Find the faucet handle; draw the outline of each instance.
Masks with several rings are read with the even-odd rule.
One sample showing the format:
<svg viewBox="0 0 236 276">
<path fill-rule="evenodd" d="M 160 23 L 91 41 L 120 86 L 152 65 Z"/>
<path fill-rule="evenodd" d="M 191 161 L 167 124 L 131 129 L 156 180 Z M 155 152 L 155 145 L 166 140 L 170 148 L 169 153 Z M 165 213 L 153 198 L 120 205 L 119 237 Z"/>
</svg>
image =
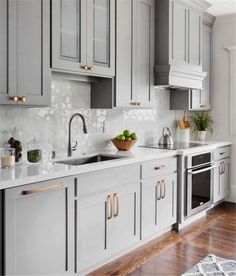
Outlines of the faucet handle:
<svg viewBox="0 0 236 276">
<path fill-rule="evenodd" d="M 77 147 L 78 143 L 77 141 L 76 141 L 74 146 L 72 146 L 72 150 L 75 151 Z"/>
</svg>

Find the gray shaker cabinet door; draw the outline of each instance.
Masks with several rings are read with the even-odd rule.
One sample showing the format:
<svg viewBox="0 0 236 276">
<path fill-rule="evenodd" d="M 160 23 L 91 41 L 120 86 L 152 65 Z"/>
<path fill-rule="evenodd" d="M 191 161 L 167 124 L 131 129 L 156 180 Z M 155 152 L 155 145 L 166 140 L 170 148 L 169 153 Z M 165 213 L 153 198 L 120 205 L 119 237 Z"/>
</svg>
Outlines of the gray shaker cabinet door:
<svg viewBox="0 0 236 276">
<path fill-rule="evenodd" d="M 71 227 L 73 227 L 73 200 L 69 200 L 73 197 L 72 183 L 70 183 L 70 178 L 65 179 L 59 179 L 5 190 L 5 269 L 6 275 L 57 275 L 72 274 L 74 270 L 74 260 L 73 251 L 74 253 L 73 231 Z"/>
<path fill-rule="evenodd" d="M 51 92 L 50 65 L 49 59 L 50 35 L 50 0 L 9 0 L 9 93 L 19 96 L 18 105 L 50 105 Z M 26 103 L 20 100 L 21 96 L 26 96 Z M 10 98 L 7 103 L 7 105 L 11 103 Z"/>
<path fill-rule="evenodd" d="M 132 40 L 133 15 L 132 11 L 133 5 L 132 6 L 133 0 L 117 0 L 116 3 L 116 71 L 115 106 L 118 107 L 132 107 L 132 103 L 135 99 L 132 90 L 133 85 L 132 82 L 133 81 L 132 70 L 133 39 Z"/>
<path fill-rule="evenodd" d="M 115 0 L 87 0 L 87 62 L 89 74 L 103 75 L 108 76 L 115 76 Z"/>
<path fill-rule="evenodd" d="M 188 63 L 188 45 L 187 41 L 188 37 L 188 23 L 187 25 L 188 19 L 188 8 L 178 0 L 174 0 L 170 2 L 171 6 L 170 8 L 172 12 L 170 16 L 170 27 L 169 25 L 170 31 L 170 36 L 169 34 L 170 43 L 169 47 L 170 47 L 170 62 L 176 65 L 182 65 Z"/>
<path fill-rule="evenodd" d="M 77 237 L 76 250 L 75 254 L 76 262 L 75 272 L 83 275 L 82 271 L 98 263 L 102 260 L 109 256 L 111 249 L 111 245 L 108 241 L 109 235 L 111 235 L 111 227 L 112 221 L 109 217 L 112 206 L 111 207 L 112 192 L 106 192 L 80 198 L 76 202 L 76 208 L 77 212 L 76 219 L 76 230 L 75 234 Z"/>
<path fill-rule="evenodd" d="M 190 9 L 188 13 L 188 29 L 189 53 L 188 59 L 190 64 L 198 67 L 203 65 L 202 64 L 202 15 L 195 11 Z"/>
<path fill-rule="evenodd" d="M 86 70 L 82 68 L 87 64 L 86 55 L 87 55 L 86 50 L 86 16 L 87 18 L 86 9 L 87 11 L 86 4 L 87 0 L 52 0 L 52 10 L 51 33 L 52 38 L 51 45 L 52 49 L 51 56 L 51 64 L 52 68 L 60 70 L 65 70 L 86 73 Z"/>
<path fill-rule="evenodd" d="M 8 88 L 8 32 L 8 0 L 1 0 L 0 3 L 0 104 L 1 104 L 8 101 L 10 96 Z"/>
<path fill-rule="evenodd" d="M 162 179 L 159 180 L 162 181 L 160 192 L 160 195 L 156 196 L 158 197 L 162 197 L 158 200 L 157 213 L 157 222 L 159 223 L 159 227 L 162 231 L 163 230 L 167 228 L 176 223 L 177 219 L 177 177 L 176 173 L 171 174 L 173 175 L 166 176 Z"/>
<path fill-rule="evenodd" d="M 133 90 L 136 96 L 136 100 L 140 107 L 149 107 L 151 104 L 151 100 L 154 87 L 154 39 L 155 17 L 155 0 L 134 0 L 133 3 L 134 24 L 133 35 L 133 76 L 134 79 L 133 84 Z"/>
</svg>

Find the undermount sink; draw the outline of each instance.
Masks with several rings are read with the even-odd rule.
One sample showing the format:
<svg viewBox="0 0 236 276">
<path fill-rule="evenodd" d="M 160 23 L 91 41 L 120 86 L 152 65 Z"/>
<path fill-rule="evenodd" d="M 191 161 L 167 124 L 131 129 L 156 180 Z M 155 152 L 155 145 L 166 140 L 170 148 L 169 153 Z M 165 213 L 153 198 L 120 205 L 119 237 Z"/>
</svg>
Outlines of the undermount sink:
<svg viewBox="0 0 236 276">
<path fill-rule="evenodd" d="M 75 166 L 88 164 L 102 162 L 119 159 L 124 158 L 123 156 L 119 156 L 107 155 L 99 154 L 97 155 L 86 157 L 74 159 L 64 160 L 55 162 L 55 163 L 68 165 Z"/>
</svg>

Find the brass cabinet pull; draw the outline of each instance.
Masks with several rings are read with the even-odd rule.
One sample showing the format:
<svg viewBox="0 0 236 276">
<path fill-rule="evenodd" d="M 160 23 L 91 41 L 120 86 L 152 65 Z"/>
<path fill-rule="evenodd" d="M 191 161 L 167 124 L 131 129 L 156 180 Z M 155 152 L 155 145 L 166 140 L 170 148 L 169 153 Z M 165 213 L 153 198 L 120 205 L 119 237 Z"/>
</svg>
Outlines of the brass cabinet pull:
<svg viewBox="0 0 236 276">
<path fill-rule="evenodd" d="M 17 96 L 11 96 L 10 99 L 11 100 L 16 103 L 19 101 L 19 97 Z"/>
<path fill-rule="evenodd" d="M 162 166 L 158 166 L 153 169 L 158 170 L 165 168 L 165 165 L 160 165 Z"/>
<path fill-rule="evenodd" d="M 94 67 L 92 66 L 87 66 L 87 70 L 92 71 L 94 70 Z"/>
<path fill-rule="evenodd" d="M 220 163 L 219 171 L 220 175 L 224 174 L 225 170 L 225 163 L 223 162 Z"/>
<path fill-rule="evenodd" d="M 200 105 L 201 108 L 207 108 L 207 105 L 201 104 L 203 105 Z"/>
<path fill-rule="evenodd" d="M 22 103 L 26 103 L 26 96 L 20 96 L 19 99 L 19 101 L 22 101 Z"/>
<path fill-rule="evenodd" d="M 62 183 L 58 183 L 60 184 L 57 184 L 46 186 L 39 188 L 28 190 L 22 191 L 22 194 L 25 195 L 35 194 L 39 193 L 52 191 L 60 189 L 64 187 L 64 184 Z"/>
<path fill-rule="evenodd" d="M 137 107 L 140 106 L 141 106 L 141 102 L 131 102 L 130 104 Z"/>
<path fill-rule="evenodd" d="M 112 214 L 113 210 L 112 203 L 112 196 L 110 195 L 108 195 L 107 198 L 108 213 L 108 215 L 107 219 L 109 220 L 112 219 Z"/>
<path fill-rule="evenodd" d="M 141 106 L 141 102 L 137 102 L 137 106 Z"/>
<path fill-rule="evenodd" d="M 115 198 L 115 203 L 114 204 L 116 207 L 115 214 L 114 212 L 114 217 L 117 217 L 119 214 L 119 194 L 117 193 L 115 193 L 113 197 L 114 200 Z"/>
<path fill-rule="evenodd" d="M 161 181 L 163 187 L 163 191 L 164 191 L 161 198 L 164 199 L 166 196 L 166 184 L 164 180 Z"/>
<path fill-rule="evenodd" d="M 88 70 L 88 66 L 86 65 L 82 65 L 81 68 L 82 69 L 87 71 Z"/>
<path fill-rule="evenodd" d="M 156 193 L 157 193 L 156 197 L 158 201 L 161 199 L 161 195 L 162 191 L 161 183 L 159 180 L 157 183 Z M 160 187 L 159 190 L 160 192 L 158 196 L 158 187 Z"/>
</svg>

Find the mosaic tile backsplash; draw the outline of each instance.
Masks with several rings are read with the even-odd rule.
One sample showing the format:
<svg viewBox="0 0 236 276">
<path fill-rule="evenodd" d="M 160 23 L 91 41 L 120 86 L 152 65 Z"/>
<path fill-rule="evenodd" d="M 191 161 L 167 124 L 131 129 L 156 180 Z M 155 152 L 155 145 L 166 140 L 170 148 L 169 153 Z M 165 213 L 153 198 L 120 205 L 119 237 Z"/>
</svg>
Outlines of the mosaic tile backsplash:
<svg viewBox="0 0 236 276">
<path fill-rule="evenodd" d="M 169 92 L 166 90 L 155 90 L 153 109 L 133 110 L 124 109 L 106 110 L 96 110 L 85 108 L 75 108 L 72 98 L 75 92 L 74 85 L 71 81 L 57 80 L 53 80 L 52 85 L 52 104 L 51 108 L 24 108 L 0 106 L 0 142 L 2 147 L 6 139 L 5 130 L 12 130 L 15 128 L 21 130 L 22 135 L 24 160 L 27 142 L 33 138 L 40 139 L 42 144 L 44 159 L 50 159 L 51 153 L 54 149 L 59 157 L 66 157 L 68 137 L 68 121 L 72 114 L 79 112 L 84 115 L 88 130 L 88 134 L 82 134 L 82 122 L 75 118 L 72 128 L 72 136 L 74 141 L 78 140 L 78 146 L 77 153 L 86 153 L 114 149 L 114 147 L 110 141 L 111 138 L 119 134 L 125 129 L 129 129 L 136 132 L 138 136 L 138 142 L 136 146 L 141 144 L 157 142 L 161 134 L 163 126 L 169 126 L 175 134 L 175 121 L 177 117 L 177 112 L 169 110 Z"/>
</svg>

